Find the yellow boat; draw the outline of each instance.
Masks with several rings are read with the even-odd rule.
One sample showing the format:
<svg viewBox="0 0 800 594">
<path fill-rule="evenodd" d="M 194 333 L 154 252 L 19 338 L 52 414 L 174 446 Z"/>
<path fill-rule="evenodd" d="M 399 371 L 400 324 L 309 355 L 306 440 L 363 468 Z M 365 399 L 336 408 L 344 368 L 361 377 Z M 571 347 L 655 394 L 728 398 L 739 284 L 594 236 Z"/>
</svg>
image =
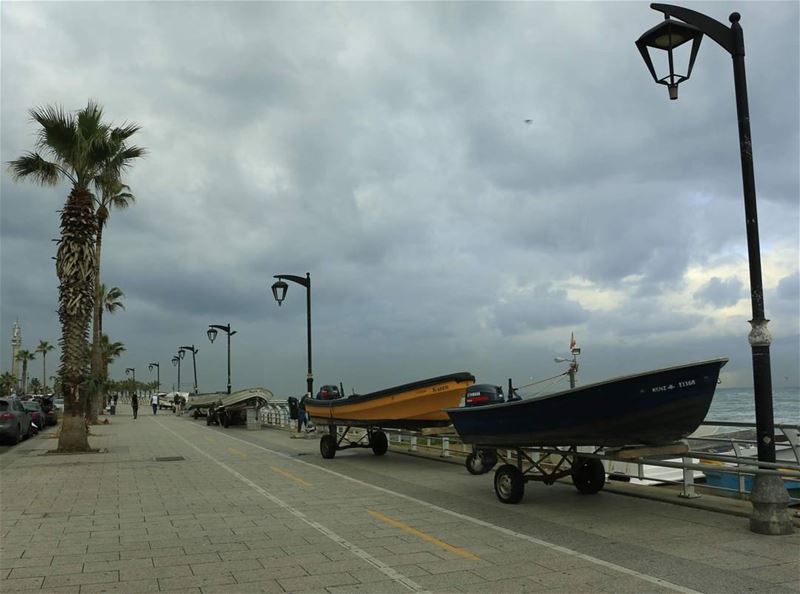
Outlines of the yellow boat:
<svg viewBox="0 0 800 594">
<path fill-rule="evenodd" d="M 376 455 L 383 455 L 388 447 L 387 436 L 379 429 L 387 428 L 419 430 L 423 428 L 449 425 L 450 419 L 443 409 L 458 406 L 468 387 L 475 382 L 474 376 L 467 372 L 459 372 L 393 387 L 367 394 L 355 394 L 348 397 L 329 400 L 305 399 L 305 410 L 316 425 L 328 425 L 328 433 L 321 436 L 320 447 L 323 458 L 333 458 L 336 451 L 353 447 L 370 447 Z M 354 439 L 350 439 L 350 427 L 364 427 L 367 431 Z M 344 427 L 343 433 L 337 430 L 337 424 Z"/>
<path fill-rule="evenodd" d="M 461 372 L 410 383 L 366 394 L 355 394 L 348 397 L 330 400 L 306 399 L 305 409 L 313 421 L 324 424 L 336 423 L 352 425 L 370 425 L 391 428 L 418 429 L 423 427 L 448 425 L 451 421 L 443 409 L 458 406 L 468 387 L 474 383 L 475 379 L 471 373 Z"/>
</svg>

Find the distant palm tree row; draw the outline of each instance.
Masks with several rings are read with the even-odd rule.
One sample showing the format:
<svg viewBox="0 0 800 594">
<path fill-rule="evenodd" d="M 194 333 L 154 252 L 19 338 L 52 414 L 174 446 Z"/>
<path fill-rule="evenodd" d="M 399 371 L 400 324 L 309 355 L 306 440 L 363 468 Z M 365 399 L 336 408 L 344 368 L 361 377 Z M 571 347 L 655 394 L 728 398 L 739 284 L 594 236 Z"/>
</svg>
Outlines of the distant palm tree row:
<svg viewBox="0 0 800 594">
<path fill-rule="evenodd" d="M 121 177 L 135 160 L 145 155 L 145 149 L 127 143 L 140 128 L 135 124 L 112 125 L 104 122 L 102 107 L 90 100 L 86 107 L 75 112 L 68 112 L 58 106 L 37 107 L 28 111 L 32 119 L 39 126 L 35 149 L 10 162 L 9 169 L 15 180 L 30 179 L 39 184 L 55 186 L 63 180 L 71 184 L 71 190 L 61 211 L 60 235 L 56 256 L 56 271 L 59 282 L 58 313 L 61 326 L 59 380 L 65 408 L 59 439 L 58 451 L 89 451 L 87 422 L 95 422 L 108 387 L 107 364 L 125 348 L 119 343 L 110 343 L 102 332 L 103 311 L 114 311 L 121 307 L 122 291 L 115 287 L 106 291 L 100 279 L 102 237 L 112 208 L 127 208 L 135 199 Z M 89 323 L 93 325 L 91 347 L 89 341 Z M 23 375 L 26 375 L 27 361 L 23 361 Z"/>
</svg>

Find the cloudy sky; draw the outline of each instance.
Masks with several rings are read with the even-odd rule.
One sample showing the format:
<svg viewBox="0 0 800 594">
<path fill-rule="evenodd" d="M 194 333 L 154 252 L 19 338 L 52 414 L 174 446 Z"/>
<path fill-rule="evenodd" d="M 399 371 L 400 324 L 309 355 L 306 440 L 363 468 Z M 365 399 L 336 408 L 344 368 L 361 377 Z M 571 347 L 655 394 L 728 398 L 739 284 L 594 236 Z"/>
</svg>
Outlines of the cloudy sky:
<svg viewBox="0 0 800 594">
<path fill-rule="evenodd" d="M 711 40 L 704 40 L 691 79 L 681 85 L 678 102 L 651 79 L 633 42 L 663 17 L 643 2 L 526 3 L 2 2 L 2 233 L 1 258 L 2 370 L 9 370 L 11 325 L 19 318 L 26 348 L 60 339 L 53 239 L 58 236 L 58 212 L 70 189 L 65 182 L 52 189 L 12 181 L 4 164 L 33 148 L 36 130 L 27 110 L 53 103 L 75 111 L 94 98 L 112 123 L 135 122 L 143 127 L 134 140 L 150 152 L 125 177 L 138 201 L 127 211 L 113 212 L 104 238 L 103 282 L 124 289 L 126 311 L 105 318 L 104 329 L 128 348 L 111 373 L 119 379 L 130 366 L 146 381 L 149 361 L 160 361 L 162 386 L 177 382 L 171 359 L 181 345 L 196 345 L 200 391 L 225 389 L 225 341 L 206 339 L 207 324 L 232 324 L 233 389 L 263 384 L 282 396 L 305 391 L 305 289 L 292 283 L 280 309 L 270 294 L 273 274 L 312 274 L 314 380 L 364 392 L 452 371 L 472 371 L 480 381 L 525 383 L 561 372 L 553 357 L 566 355 L 572 331 L 582 349 L 580 382 L 725 355 L 732 360 L 723 372 L 724 387 L 751 385 L 749 279 L 731 57 Z M 799 218 L 800 6 L 797 2 L 717 2 L 686 5 L 726 23 L 731 11 L 741 11 L 745 36 L 767 318 L 771 318 L 773 379 L 776 387 L 797 385 L 800 335 Z M 190 358 L 182 368 L 182 388 L 190 386 Z"/>
</svg>

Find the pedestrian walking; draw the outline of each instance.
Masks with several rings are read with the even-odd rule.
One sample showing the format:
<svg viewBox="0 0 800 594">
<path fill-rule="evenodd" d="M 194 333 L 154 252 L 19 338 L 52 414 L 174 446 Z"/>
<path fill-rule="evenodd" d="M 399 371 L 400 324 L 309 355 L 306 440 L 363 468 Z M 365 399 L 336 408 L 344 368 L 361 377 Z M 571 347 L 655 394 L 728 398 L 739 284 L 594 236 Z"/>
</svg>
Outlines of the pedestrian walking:
<svg viewBox="0 0 800 594">
<path fill-rule="evenodd" d="M 151 396 L 151 405 L 153 410 L 153 414 L 156 415 L 158 409 L 159 397 L 157 393 L 156 393 Z"/>
<path fill-rule="evenodd" d="M 305 404 L 306 399 L 310 397 L 310 393 L 306 393 L 300 400 L 298 404 L 297 427 L 297 432 L 301 434 L 304 424 L 308 429 L 308 416 L 306 411 Z"/>
<path fill-rule="evenodd" d="M 137 419 L 138 411 L 138 398 L 136 394 L 133 394 L 130 399 L 133 415 L 134 420 Z"/>
</svg>

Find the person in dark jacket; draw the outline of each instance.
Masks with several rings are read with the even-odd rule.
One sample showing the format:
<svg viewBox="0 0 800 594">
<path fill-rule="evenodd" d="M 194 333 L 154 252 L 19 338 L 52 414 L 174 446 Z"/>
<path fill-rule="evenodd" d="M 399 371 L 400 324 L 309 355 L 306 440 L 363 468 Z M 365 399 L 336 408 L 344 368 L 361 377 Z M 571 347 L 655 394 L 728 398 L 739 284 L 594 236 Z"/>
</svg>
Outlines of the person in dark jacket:
<svg viewBox="0 0 800 594">
<path fill-rule="evenodd" d="M 132 394 L 131 397 L 131 405 L 133 413 L 133 418 L 137 420 L 138 410 L 138 397 L 136 394 Z"/>
</svg>

